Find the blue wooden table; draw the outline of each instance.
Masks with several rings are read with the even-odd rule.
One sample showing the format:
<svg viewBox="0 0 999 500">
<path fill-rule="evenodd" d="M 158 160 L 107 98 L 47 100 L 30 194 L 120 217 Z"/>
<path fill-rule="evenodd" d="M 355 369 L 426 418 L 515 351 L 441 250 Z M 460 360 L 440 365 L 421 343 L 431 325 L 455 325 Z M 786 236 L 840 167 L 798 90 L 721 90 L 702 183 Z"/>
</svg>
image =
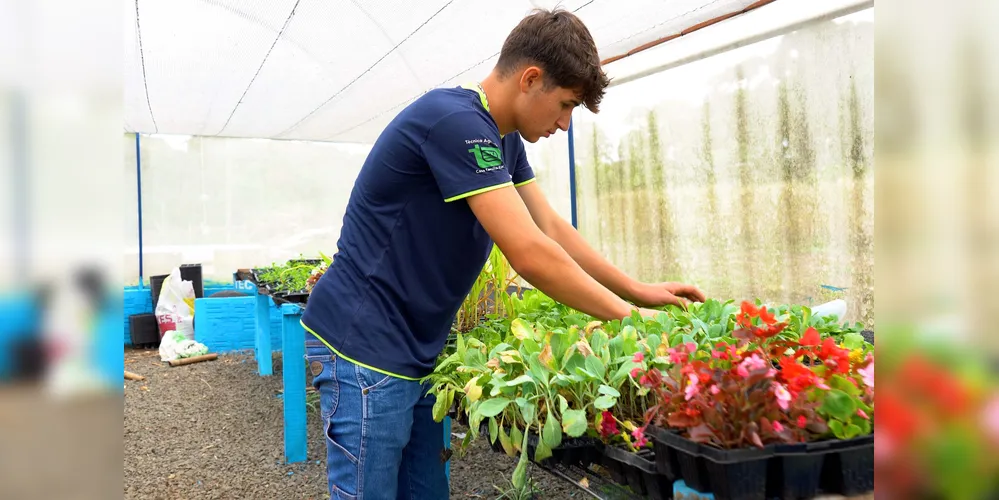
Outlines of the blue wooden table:
<svg viewBox="0 0 999 500">
<path fill-rule="evenodd" d="M 296 304 L 284 304 L 280 306 L 282 335 L 281 336 L 284 431 L 284 444 L 285 456 L 288 463 L 302 462 L 307 460 L 307 434 L 305 348 L 306 333 L 300 322 L 303 307 Z M 257 298 L 255 353 L 258 365 L 258 371 L 261 376 L 272 376 L 270 328 L 270 297 L 258 293 Z M 444 448 L 451 448 L 451 418 L 446 416 L 443 422 Z M 450 459 L 445 465 L 445 471 L 449 481 L 450 473 Z"/>
</svg>

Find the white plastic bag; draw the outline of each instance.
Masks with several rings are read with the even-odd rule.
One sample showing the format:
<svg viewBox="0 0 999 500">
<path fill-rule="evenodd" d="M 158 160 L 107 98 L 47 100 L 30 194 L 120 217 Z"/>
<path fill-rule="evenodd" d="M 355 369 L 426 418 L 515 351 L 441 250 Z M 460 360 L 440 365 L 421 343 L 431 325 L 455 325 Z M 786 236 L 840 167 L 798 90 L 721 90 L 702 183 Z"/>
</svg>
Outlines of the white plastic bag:
<svg viewBox="0 0 999 500">
<path fill-rule="evenodd" d="M 194 306 L 195 294 L 192 282 L 181 279 L 179 268 L 175 268 L 163 283 L 155 312 L 162 340 L 168 332 L 175 331 L 181 334 L 187 339 L 194 340 Z"/>
<path fill-rule="evenodd" d="M 172 361 L 177 359 L 207 354 L 208 352 L 207 346 L 196 341 L 185 338 L 183 334 L 175 331 L 170 331 L 162 338 L 159 349 L 160 359 L 165 362 Z"/>
</svg>

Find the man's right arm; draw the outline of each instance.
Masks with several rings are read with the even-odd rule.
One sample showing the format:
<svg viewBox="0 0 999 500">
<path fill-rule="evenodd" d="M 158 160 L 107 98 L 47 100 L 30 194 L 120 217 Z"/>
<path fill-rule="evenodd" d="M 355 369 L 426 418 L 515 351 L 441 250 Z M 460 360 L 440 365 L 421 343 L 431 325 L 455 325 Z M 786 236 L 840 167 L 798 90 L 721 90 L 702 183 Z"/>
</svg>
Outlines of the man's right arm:
<svg viewBox="0 0 999 500">
<path fill-rule="evenodd" d="M 620 319 L 630 315 L 635 308 L 599 283 L 582 269 L 559 244 L 543 233 L 536 224 L 519 194 L 512 185 L 468 197 L 467 202 L 479 221 L 509 261 L 514 270 L 534 286 L 555 300 L 575 309 L 604 320 Z M 650 311 L 641 311 L 644 315 Z"/>
</svg>

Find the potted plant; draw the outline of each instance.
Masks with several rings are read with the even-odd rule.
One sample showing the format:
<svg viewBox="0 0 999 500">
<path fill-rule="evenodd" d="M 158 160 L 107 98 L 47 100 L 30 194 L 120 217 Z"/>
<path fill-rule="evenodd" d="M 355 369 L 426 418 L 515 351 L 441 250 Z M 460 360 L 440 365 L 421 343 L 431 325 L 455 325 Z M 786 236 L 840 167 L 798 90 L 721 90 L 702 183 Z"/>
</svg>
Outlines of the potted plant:
<svg viewBox="0 0 999 500">
<path fill-rule="evenodd" d="M 797 341 L 780 335 L 788 325 L 772 312 L 745 301 L 736 317 L 737 329 L 709 349 L 699 348 L 698 343 L 688 342 L 668 349 L 668 363 L 656 363 L 641 374 L 650 386 L 655 403 L 646 413 L 646 425 L 655 424 L 654 434 L 663 447 L 674 453 L 684 481 L 694 489 L 713 492 L 718 498 L 766 498 L 768 467 L 772 469 L 769 489 L 785 496 L 803 496 L 817 492 L 825 454 L 839 450 L 864 453 L 863 442 L 873 429 L 873 353 L 855 352 L 836 344 L 832 336 L 821 339 L 818 331 L 810 326 Z M 803 456 L 816 457 L 812 460 L 802 460 Z"/>
</svg>

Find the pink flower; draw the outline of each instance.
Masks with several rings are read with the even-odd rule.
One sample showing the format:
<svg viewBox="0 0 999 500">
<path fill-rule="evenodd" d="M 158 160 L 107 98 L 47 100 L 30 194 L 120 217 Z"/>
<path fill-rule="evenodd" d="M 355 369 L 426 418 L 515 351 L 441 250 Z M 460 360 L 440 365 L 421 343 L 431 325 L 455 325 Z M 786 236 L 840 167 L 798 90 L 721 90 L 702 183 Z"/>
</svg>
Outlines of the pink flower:
<svg viewBox="0 0 999 500">
<path fill-rule="evenodd" d="M 678 349 L 671 348 L 666 351 L 669 353 L 670 359 L 673 364 L 681 364 L 685 363 L 687 358 L 685 354 L 678 352 Z"/>
<path fill-rule="evenodd" d="M 802 429 L 806 427 L 807 423 L 806 417 L 804 415 L 800 415 L 797 420 L 797 424 L 799 428 L 803 428 Z"/>
<path fill-rule="evenodd" d="M 633 358 L 633 362 L 638 363 L 640 363 L 644 361 L 644 353 L 640 351 L 634 354 Z"/>
<path fill-rule="evenodd" d="M 999 396 L 994 396 L 989 403 L 985 406 L 982 417 L 984 430 L 996 443 L 999 443 Z"/>
<path fill-rule="evenodd" d="M 790 402 L 792 398 L 790 394 L 787 390 L 783 385 L 778 383 L 773 384 L 775 394 L 779 407 L 784 410 L 787 410 Z"/>
<path fill-rule="evenodd" d="M 687 352 L 692 354 L 696 352 L 697 348 L 697 344 L 693 342 L 689 342 L 684 344 L 687 350 Z"/>
<path fill-rule="evenodd" d="M 685 398 L 688 402 L 692 398 L 699 393 L 699 381 L 698 377 L 694 374 L 688 374 L 689 382 L 685 389 Z"/>
<path fill-rule="evenodd" d="M 648 444 L 648 440 L 644 435 L 644 427 L 636 427 L 632 432 L 632 436 L 636 439 L 635 446 L 637 448 L 641 448 Z"/>
<path fill-rule="evenodd" d="M 638 379 L 642 372 L 642 370 L 640 367 L 637 367 L 632 370 L 631 370 L 630 374 L 633 379 Z"/>
<path fill-rule="evenodd" d="M 766 362 L 758 356 L 755 352 L 751 357 L 746 358 L 737 366 L 736 373 L 743 378 L 747 378 L 750 372 L 767 367 L 766 366 Z"/>
<path fill-rule="evenodd" d="M 870 388 L 874 388 L 875 377 L 873 357 L 869 353 L 868 358 L 872 362 L 865 368 L 858 369 L 857 371 L 861 376 L 864 384 Z"/>
<path fill-rule="evenodd" d="M 782 424 L 776 421 L 772 423 L 773 430 L 778 433 L 783 432 L 784 428 Z"/>
<path fill-rule="evenodd" d="M 869 416 L 861 409 L 858 409 L 857 412 L 858 416 L 863 417 L 861 418 L 868 419 L 869 421 Z"/>
<path fill-rule="evenodd" d="M 717 385 L 712 385 L 709 390 L 711 394 L 715 395 L 719 394 L 720 390 Z"/>
</svg>

